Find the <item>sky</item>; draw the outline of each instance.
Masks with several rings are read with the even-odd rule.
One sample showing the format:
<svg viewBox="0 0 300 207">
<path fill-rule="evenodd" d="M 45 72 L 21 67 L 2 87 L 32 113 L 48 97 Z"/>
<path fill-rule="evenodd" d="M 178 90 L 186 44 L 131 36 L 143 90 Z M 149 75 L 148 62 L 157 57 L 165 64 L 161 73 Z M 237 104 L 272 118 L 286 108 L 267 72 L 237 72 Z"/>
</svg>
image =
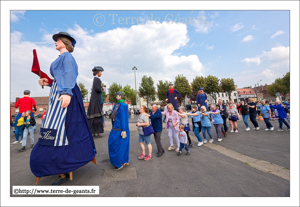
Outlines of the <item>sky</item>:
<svg viewBox="0 0 300 207">
<path fill-rule="evenodd" d="M 137 90 L 143 75 L 152 76 L 156 85 L 160 79 L 174 82 L 176 75 L 184 75 L 191 83 L 196 76 L 204 76 L 213 75 L 219 78 L 233 78 L 238 88 L 250 86 L 254 87 L 255 84 L 271 84 L 275 79 L 284 76 L 289 70 L 289 48 L 290 26 L 289 11 L 212 11 L 165 11 L 161 10 L 153 11 L 144 11 L 140 10 L 130 11 L 95 11 L 45 11 L 31 10 L 29 11 L 11 11 L 11 101 L 15 101 L 15 97 L 23 97 L 23 91 L 29 88 L 32 97 L 49 95 L 50 87 L 41 88 L 38 83 L 39 77 L 31 72 L 33 57 L 32 50 L 36 49 L 41 69 L 51 77 L 49 69 L 51 63 L 59 56 L 59 51 L 56 50 L 52 35 L 59 32 L 67 32 L 76 39 L 75 49 L 72 54 L 77 62 L 79 71 L 77 82 L 83 83 L 90 92 L 93 79 L 92 72 L 93 66 L 102 66 L 104 70 L 101 80 L 109 87 L 114 81 L 123 86 L 128 85 L 135 87 L 133 67 L 137 67 Z"/>
</svg>

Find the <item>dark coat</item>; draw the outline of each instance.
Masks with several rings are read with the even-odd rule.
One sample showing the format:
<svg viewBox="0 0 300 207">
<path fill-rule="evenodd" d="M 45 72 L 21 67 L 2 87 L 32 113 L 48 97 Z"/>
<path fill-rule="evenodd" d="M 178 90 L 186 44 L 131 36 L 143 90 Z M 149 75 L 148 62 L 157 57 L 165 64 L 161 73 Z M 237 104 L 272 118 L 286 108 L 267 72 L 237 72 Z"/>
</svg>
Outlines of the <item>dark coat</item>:
<svg viewBox="0 0 300 207">
<path fill-rule="evenodd" d="M 88 109 L 87 113 L 87 117 L 89 121 L 90 129 L 91 127 L 92 134 L 103 133 L 103 124 L 102 115 L 103 117 L 102 110 L 103 104 L 100 104 L 101 98 L 101 94 L 103 91 L 102 84 L 101 80 L 97 77 L 95 76 L 93 81 L 92 92 Z"/>
<path fill-rule="evenodd" d="M 150 117 L 152 126 L 155 132 L 161 132 L 162 130 L 162 114 L 160 110 L 157 110 L 154 114 L 150 113 Z"/>
<path fill-rule="evenodd" d="M 222 112 L 220 108 L 220 113 L 222 117 L 224 117 L 228 118 L 228 113 L 226 111 L 226 105 L 224 104 L 222 104 L 223 111 Z M 218 106 L 220 106 L 219 104 Z"/>
<path fill-rule="evenodd" d="M 35 118 L 31 116 L 30 119 L 30 126 L 34 126 L 36 123 Z M 23 130 L 26 128 L 26 124 L 27 116 L 25 116 L 24 119 L 24 123 L 22 127 L 22 131 Z"/>
<path fill-rule="evenodd" d="M 180 98 L 181 94 L 178 90 L 174 89 L 172 94 L 170 94 L 170 90 L 168 90 L 166 95 L 166 99 L 168 99 L 168 103 L 171 103 L 176 111 L 177 109 L 178 111 L 178 99 L 175 99 L 175 97 Z"/>
</svg>

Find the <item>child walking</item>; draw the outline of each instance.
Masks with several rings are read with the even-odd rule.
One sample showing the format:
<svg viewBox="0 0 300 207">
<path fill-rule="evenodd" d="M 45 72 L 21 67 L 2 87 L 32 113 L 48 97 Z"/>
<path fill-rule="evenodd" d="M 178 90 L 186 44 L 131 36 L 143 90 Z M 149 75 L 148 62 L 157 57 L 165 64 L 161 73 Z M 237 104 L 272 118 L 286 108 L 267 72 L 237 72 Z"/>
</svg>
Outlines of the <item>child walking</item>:
<svg viewBox="0 0 300 207">
<path fill-rule="evenodd" d="M 193 146 L 189 135 L 189 131 L 191 131 L 189 123 L 188 118 L 185 107 L 184 106 L 180 106 L 179 109 L 179 113 L 178 113 L 180 120 L 180 124 L 184 126 L 184 131 L 186 132 L 189 144 L 188 146 L 191 147 Z"/>
<path fill-rule="evenodd" d="M 182 154 L 182 150 L 184 147 L 187 152 L 185 155 L 190 155 L 190 154 L 187 144 L 187 135 L 185 131 L 184 130 L 185 126 L 184 128 L 184 125 L 180 125 L 179 127 L 180 131 L 179 134 L 180 146 L 179 153 L 178 151 L 177 155 L 181 155 Z"/>
</svg>

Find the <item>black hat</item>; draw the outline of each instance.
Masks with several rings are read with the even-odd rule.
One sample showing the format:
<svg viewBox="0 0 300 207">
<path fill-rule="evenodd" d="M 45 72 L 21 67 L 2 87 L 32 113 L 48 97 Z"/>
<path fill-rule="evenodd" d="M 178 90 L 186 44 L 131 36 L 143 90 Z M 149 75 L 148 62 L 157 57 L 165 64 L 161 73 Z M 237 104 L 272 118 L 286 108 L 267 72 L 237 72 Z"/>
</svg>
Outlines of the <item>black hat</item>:
<svg viewBox="0 0 300 207">
<path fill-rule="evenodd" d="M 25 90 L 24 93 L 24 95 L 29 95 L 30 93 L 30 91 L 29 90 Z"/>
<path fill-rule="evenodd" d="M 114 94 L 117 95 L 121 96 L 122 99 L 124 99 L 124 93 L 121 91 L 117 92 Z"/>
<path fill-rule="evenodd" d="M 72 37 L 71 36 L 71 35 L 65 32 L 60 32 L 58 33 L 53 35 L 52 37 L 55 42 L 56 42 L 58 37 L 65 37 L 71 40 L 73 47 L 75 46 L 76 42 L 76 40 Z"/>
<path fill-rule="evenodd" d="M 169 86 L 171 85 L 175 85 L 172 83 L 170 83 Z"/>
<path fill-rule="evenodd" d="M 100 66 L 93 66 L 95 67 L 91 70 L 94 71 L 92 72 L 99 71 L 103 72 L 105 70 Z"/>
</svg>

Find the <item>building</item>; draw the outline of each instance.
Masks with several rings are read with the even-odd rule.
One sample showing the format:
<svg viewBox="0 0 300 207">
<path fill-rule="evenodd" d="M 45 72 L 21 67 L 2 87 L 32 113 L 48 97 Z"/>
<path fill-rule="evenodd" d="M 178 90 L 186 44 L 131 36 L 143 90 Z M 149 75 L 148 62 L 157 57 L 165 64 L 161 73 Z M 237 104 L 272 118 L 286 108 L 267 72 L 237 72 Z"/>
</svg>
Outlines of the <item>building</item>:
<svg viewBox="0 0 300 207">
<path fill-rule="evenodd" d="M 250 88 L 239 88 L 241 89 L 237 89 L 238 96 L 241 102 L 242 101 L 248 102 L 248 98 L 252 98 L 254 102 L 255 100 L 256 102 L 257 98 L 256 94 L 254 90 Z"/>
</svg>

